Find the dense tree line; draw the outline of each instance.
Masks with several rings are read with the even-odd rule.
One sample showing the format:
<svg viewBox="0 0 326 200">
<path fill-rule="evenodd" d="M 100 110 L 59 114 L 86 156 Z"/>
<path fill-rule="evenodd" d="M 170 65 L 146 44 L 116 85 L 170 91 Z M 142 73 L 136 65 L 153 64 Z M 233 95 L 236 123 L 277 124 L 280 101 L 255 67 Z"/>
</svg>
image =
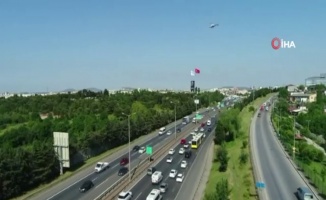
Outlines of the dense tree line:
<svg viewBox="0 0 326 200">
<path fill-rule="evenodd" d="M 174 107 L 176 106 L 177 119 L 195 112 L 194 95 L 189 93 L 162 93 L 136 90 L 130 93 L 121 93 L 111 94 L 107 91 L 96 93 L 85 89 L 75 94 L 65 94 L 45 96 L 20 97 L 16 96 L 6 99 L 0 98 L 0 192 L 3 196 L 0 199 L 7 199 L 20 195 L 26 191 L 48 182 L 59 176 L 59 163 L 53 148 L 53 131 L 69 132 L 71 164 L 73 168 L 80 165 L 85 159 L 128 142 L 128 119 L 122 113 L 127 114 L 136 113 L 131 116 L 131 140 L 137 138 L 165 125 L 174 120 Z M 200 107 L 206 107 L 210 104 L 220 102 L 224 97 L 218 92 L 203 92 L 198 94 L 196 98 L 200 99 Z"/>
</svg>

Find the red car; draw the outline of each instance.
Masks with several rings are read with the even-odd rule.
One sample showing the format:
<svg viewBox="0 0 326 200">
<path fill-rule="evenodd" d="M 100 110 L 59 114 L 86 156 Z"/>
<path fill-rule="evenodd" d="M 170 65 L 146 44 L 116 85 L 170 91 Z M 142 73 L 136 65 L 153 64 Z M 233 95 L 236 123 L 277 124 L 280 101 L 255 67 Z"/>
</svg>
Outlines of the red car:
<svg viewBox="0 0 326 200">
<path fill-rule="evenodd" d="M 186 144 L 186 139 L 181 139 L 180 143 L 181 145 Z"/>
<path fill-rule="evenodd" d="M 123 166 L 129 163 L 129 159 L 127 158 L 122 158 L 120 162 L 120 165 Z"/>
<path fill-rule="evenodd" d="M 205 125 L 205 123 L 203 123 L 202 122 L 201 127 L 204 127 Z"/>
</svg>

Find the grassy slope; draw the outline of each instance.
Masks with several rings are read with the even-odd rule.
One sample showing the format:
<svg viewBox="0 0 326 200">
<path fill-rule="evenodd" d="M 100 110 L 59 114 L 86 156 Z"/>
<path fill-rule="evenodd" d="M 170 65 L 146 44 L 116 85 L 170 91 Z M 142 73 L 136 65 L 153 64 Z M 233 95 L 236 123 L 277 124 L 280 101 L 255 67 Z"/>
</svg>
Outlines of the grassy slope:
<svg viewBox="0 0 326 200">
<path fill-rule="evenodd" d="M 249 131 L 251 118 L 253 115 L 253 113 L 249 111 L 248 107 L 253 106 L 258 110 L 259 106 L 273 95 L 271 94 L 263 98 L 256 99 L 253 104 L 251 104 L 242 110 L 239 116 L 241 123 L 241 133 L 245 133 L 238 138 L 234 141 L 227 143 L 227 146 L 229 157 L 228 169 L 227 172 L 222 173 L 218 171 L 219 163 L 215 162 L 213 164 L 208 182 L 207 182 L 205 194 L 209 194 L 215 192 L 215 186 L 218 181 L 222 179 L 227 179 L 231 188 L 230 199 L 235 199 L 239 200 L 243 199 L 247 199 L 251 200 L 256 199 L 256 193 L 251 164 L 248 156 L 248 163 L 242 166 L 239 166 L 239 157 L 241 153 L 241 149 L 243 141 L 248 141 L 249 137 Z M 246 149 L 245 147 L 245 152 L 249 154 L 249 150 L 248 145 Z M 215 145 L 215 150 L 217 147 Z"/>
</svg>

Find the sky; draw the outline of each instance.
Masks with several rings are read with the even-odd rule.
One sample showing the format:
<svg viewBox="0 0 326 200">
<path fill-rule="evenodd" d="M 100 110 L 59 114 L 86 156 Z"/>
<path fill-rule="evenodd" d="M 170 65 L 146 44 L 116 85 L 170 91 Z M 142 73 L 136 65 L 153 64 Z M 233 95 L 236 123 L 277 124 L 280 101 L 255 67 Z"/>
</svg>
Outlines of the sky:
<svg viewBox="0 0 326 200">
<path fill-rule="evenodd" d="M 199 88 L 206 89 L 227 86 L 275 86 L 287 84 L 302 84 L 306 78 L 326 73 L 326 0 L 305 1 L 291 0 L 285 1 L 279 0 L 269 1 L 173 0 L 99 0 L 95 1 L 83 0 L 57 0 L 53 1 L 35 0 L 0 0 L 0 92 L 31 92 L 60 91 L 70 88 L 79 89 L 95 87 L 101 89 L 119 89 L 123 87 L 190 90 L 190 82 L 193 78 Z M 294 42 L 296 48 L 282 48 L 275 51 L 271 46 L 271 41 L 274 37 Z M 196 67 L 202 71 L 198 76 L 191 77 L 189 72 Z M 219 27 L 209 28 L 211 23 L 218 23 Z"/>
</svg>

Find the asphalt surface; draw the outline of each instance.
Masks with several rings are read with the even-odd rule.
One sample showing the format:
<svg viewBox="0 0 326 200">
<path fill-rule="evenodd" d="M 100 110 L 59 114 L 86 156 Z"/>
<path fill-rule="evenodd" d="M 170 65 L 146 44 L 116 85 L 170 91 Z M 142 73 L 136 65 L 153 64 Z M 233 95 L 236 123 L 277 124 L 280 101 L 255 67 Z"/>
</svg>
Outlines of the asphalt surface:
<svg viewBox="0 0 326 200">
<path fill-rule="evenodd" d="M 263 179 L 259 181 L 265 183 L 265 188 L 261 189 L 267 197 L 267 199 L 292 200 L 297 200 L 295 193 L 298 187 L 306 186 L 306 183 L 305 183 L 291 164 L 288 157 L 283 151 L 280 146 L 278 142 L 270 122 L 269 116 L 268 112 L 261 112 L 261 117 L 257 117 L 256 122 L 254 126 L 254 131 L 252 137 L 252 148 L 254 152 L 253 156 L 255 156 L 257 167 L 261 175 L 261 179 Z"/>
<path fill-rule="evenodd" d="M 205 126 L 206 137 L 203 142 L 198 149 L 192 149 L 192 156 L 189 158 L 185 158 L 184 155 L 179 155 L 179 149 L 184 145 L 178 144 L 175 148 L 175 154 L 173 155 L 173 159 L 172 163 L 166 163 L 166 159 L 171 156 L 166 152 L 167 155 L 155 166 L 157 170 L 163 172 L 163 179 L 161 183 L 165 182 L 168 184 L 168 188 L 167 192 L 162 194 L 164 200 L 174 200 L 176 197 L 183 183 L 184 184 L 192 184 L 192 182 L 186 182 L 189 170 L 190 170 L 193 163 L 197 162 L 196 157 L 200 153 L 202 149 L 210 143 L 206 141 L 211 141 L 211 135 L 214 135 L 212 130 L 209 134 L 207 131 L 208 126 Z M 133 200 L 145 200 L 147 196 L 148 196 L 152 189 L 159 189 L 159 185 L 152 185 L 151 180 L 151 176 L 145 175 L 139 182 L 130 189 L 133 193 Z M 176 182 L 176 178 L 170 178 L 169 175 L 171 169 L 176 169 L 179 173 L 183 173 L 184 179 L 182 183 Z M 181 161 L 185 159 L 188 163 L 187 168 L 183 169 L 181 167 Z M 212 120 L 211 128 L 214 129 L 215 124 L 215 120 Z M 189 135 L 186 139 L 188 143 L 193 136 Z"/>
<path fill-rule="evenodd" d="M 36 196 L 32 199 L 62 200 L 69 200 L 73 199 L 75 200 L 79 199 L 83 199 L 87 200 L 94 199 L 98 196 L 104 191 L 121 178 L 121 176 L 118 176 L 118 172 L 121 167 L 120 164 L 120 160 L 125 157 L 129 158 L 128 157 L 128 149 L 125 154 L 113 160 L 109 161 L 110 165 L 109 169 L 106 170 L 100 173 L 95 173 L 93 169 L 87 176 L 82 177 L 77 181 L 71 184 L 67 185 L 55 194 L 51 193 L 51 192 Z M 167 131 L 172 131 L 172 133 L 169 137 L 166 133 L 161 136 L 157 136 L 138 146 L 142 146 L 151 145 L 154 150 L 159 148 L 164 145 L 164 141 L 165 141 L 170 137 L 174 137 L 174 126 L 165 130 Z M 131 152 L 131 168 L 133 168 L 143 159 L 147 158 L 147 154 L 141 154 L 137 152 Z M 85 180 L 92 180 L 95 186 L 87 192 L 83 193 L 79 193 L 79 188 Z M 176 128 L 181 128 L 181 132 L 186 125 L 179 123 Z M 109 162 L 104 159 L 103 162 Z M 204 112 L 200 114 L 206 114 Z M 94 168 L 96 166 L 91 166 Z M 128 167 L 128 165 L 125 166 Z"/>
</svg>

